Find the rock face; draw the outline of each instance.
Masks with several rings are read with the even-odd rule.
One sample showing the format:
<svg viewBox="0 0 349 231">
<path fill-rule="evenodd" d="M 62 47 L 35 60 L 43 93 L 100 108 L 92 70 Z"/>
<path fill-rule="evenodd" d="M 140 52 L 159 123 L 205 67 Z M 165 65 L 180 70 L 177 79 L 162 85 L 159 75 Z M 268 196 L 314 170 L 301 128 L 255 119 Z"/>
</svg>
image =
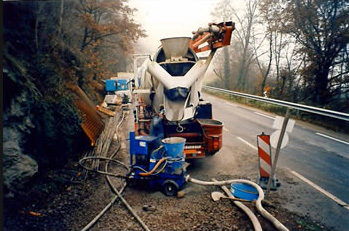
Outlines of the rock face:
<svg viewBox="0 0 349 231">
<path fill-rule="evenodd" d="M 45 174 L 45 170 L 51 168 L 58 168 L 64 165 L 78 147 L 80 130 L 80 119 L 72 103 L 73 96 L 69 89 L 63 89 L 63 82 L 57 79 L 63 78 L 59 74 L 55 72 L 55 66 L 49 63 L 36 66 L 24 59 L 15 57 L 5 51 L 3 74 L 4 89 L 3 94 L 4 98 L 3 111 L 3 174 L 4 196 L 9 197 L 25 196 L 27 192 L 25 189 L 29 180 L 37 173 L 40 165 L 40 174 L 39 178 Z"/>
<path fill-rule="evenodd" d="M 30 118 L 30 111 L 32 99 L 32 95 L 28 89 L 24 87 L 24 83 L 33 87 L 33 85 L 26 76 L 26 71 L 24 71 L 24 67 L 17 61 L 7 58 L 8 62 L 4 70 L 4 97 L 3 120 L 3 175 L 4 197 L 14 197 L 17 193 L 21 193 L 24 185 L 38 172 L 38 164 L 33 158 L 23 152 L 23 147 L 26 141 L 25 137 L 30 135 L 30 131 L 34 126 Z"/>
<path fill-rule="evenodd" d="M 25 183 L 28 182 L 33 175 L 38 172 L 38 165 L 36 161 L 27 155 L 23 154 L 19 144 L 22 136 L 20 132 L 13 128 L 8 127 L 4 127 L 3 130 L 3 184 L 5 189 L 4 197 L 13 197 L 16 192 L 20 190 Z"/>
</svg>

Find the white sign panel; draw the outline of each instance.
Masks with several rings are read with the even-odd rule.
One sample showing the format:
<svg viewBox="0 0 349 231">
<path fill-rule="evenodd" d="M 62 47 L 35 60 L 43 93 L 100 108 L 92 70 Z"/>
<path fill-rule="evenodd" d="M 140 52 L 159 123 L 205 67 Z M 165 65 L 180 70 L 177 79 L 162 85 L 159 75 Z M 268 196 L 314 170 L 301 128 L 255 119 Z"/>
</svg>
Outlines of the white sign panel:
<svg viewBox="0 0 349 231">
<path fill-rule="evenodd" d="M 283 129 L 282 128 L 283 123 L 284 119 L 284 117 L 278 116 L 276 116 L 274 120 L 274 122 L 272 126 L 272 128 L 279 130 Z M 286 129 L 286 133 L 287 132 L 291 133 L 295 124 L 295 120 L 289 119 L 288 122 Z"/>
<path fill-rule="evenodd" d="M 277 148 L 278 141 L 280 136 L 281 131 L 279 130 L 278 130 L 273 133 L 272 134 L 270 137 L 270 143 L 273 148 Z M 285 133 L 283 137 L 282 143 L 281 144 L 280 149 L 282 149 L 287 145 L 289 141 L 289 137 L 287 133 Z"/>
</svg>

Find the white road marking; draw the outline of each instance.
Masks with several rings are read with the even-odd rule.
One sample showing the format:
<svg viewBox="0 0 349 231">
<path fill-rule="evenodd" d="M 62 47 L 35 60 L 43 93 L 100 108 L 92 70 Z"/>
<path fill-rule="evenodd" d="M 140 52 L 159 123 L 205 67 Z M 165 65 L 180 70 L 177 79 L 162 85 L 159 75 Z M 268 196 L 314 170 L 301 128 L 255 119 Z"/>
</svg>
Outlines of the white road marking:
<svg viewBox="0 0 349 231">
<path fill-rule="evenodd" d="M 270 119 L 274 119 L 274 117 L 269 116 L 258 112 L 254 112 L 254 113 L 262 116 Z"/>
<path fill-rule="evenodd" d="M 349 205 L 332 194 L 314 183 L 306 178 L 300 174 L 296 172 L 291 170 L 290 172 L 305 182 L 328 197 L 337 203 L 341 206 L 349 210 Z"/>
<path fill-rule="evenodd" d="M 245 140 L 240 137 L 237 137 L 237 139 L 238 139 L 250 147 L 256 150 L 258 150 L 257 147 L 256 147 Z"/>
<path fill-rule="evenodd" d="M 229 132 L 229 130 L 227 128 L 223 127 L 223 130 Z"/>
<path fill-rule="evenodd" d="M 225 102 L 225 104 L 226 104 L 233 107 L 237 107 L 237 105 L 231 103 Z"/>
<path fill-rule="evenodd" d="M 321 136 L 334 140 L 338 142 L 340 142 L 344 144 L 349 145 L 349 143 L 345 141 L 338 139 L 334 138 L 330 136 L 325 135 L 321 133 L 315 133 L 320 136 Z"/>
</svg>

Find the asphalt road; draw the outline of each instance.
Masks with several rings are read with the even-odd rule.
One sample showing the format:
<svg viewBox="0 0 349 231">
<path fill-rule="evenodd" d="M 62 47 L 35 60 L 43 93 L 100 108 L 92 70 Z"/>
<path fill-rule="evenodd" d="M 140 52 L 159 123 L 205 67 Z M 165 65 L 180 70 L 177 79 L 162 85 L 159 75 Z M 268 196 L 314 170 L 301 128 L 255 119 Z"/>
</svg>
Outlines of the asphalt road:
<svg viewBox="0 0 349 231">
<path fill-rule="evenodd" d="M 291 210 L 309 216 L 339 230 L 348 230 L 349 224 L 349 208 L 341 206 L 337 203 L 349 204 L 349 140 L 338 134 L 320 128 L 318 129 L 298 121 L 289 137 L 289 144 L 281 150 L 277 165 L 277 174 L 282 172 L 282 176 L 278 177 L 282 185 L 278 191 L 289 199 L 284 205 Z M 239 175 L 238 169 L 242 166 L 249 174 L 245 176 L 252 178 L 257 178 L 258 172 L 257 135 L 262 133 L 271 134 L 275 131 L 272 127 L 275 115 L 249 107 L 217 98 L 210 95 L 204 95 L 204 98 L 213 104 L 213 117 L 224 122 L 223 147 L 210 161 L 202 162 L 200 167 L 192 169 L 193 174 L 200 174 L 200 169 L 205 169 L 205 173 L 214 172 L 224 174 L 228 172 Z M 239 158 L 235 158 L 234 153 L 240 153 Z M 276 153 L 274 148 L 271 153 Z M 248 162 L 248 166 L 243 164 Z"/>
</svg>

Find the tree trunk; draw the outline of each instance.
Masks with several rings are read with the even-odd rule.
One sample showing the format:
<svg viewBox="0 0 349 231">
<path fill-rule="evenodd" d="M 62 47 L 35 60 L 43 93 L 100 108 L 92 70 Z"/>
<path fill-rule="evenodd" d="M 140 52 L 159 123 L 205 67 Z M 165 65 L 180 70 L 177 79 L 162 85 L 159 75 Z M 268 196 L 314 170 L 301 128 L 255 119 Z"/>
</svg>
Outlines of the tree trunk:
<svg viewBox="0 0 349 231">
<path fill-rule="evenodd" d="M 273 53 L 272 49 L 273 41 L 273 37 L 272 39 L 273 35 L 271 31 L 270 33 L 269 44 L 269 53 L 270 53 L 269 57 L 269 61 L 267 69 L 263 76 L 263 79 L 261 87 L 261 91 L 262 95 L 264 93 L 264 89 L 266 84 L 266 81 L 270 71 L 272 61 Z"/>
<path fill-rule="evenodd" d="M 83 39 L 80 50 L 82 53 L 83 51 L 84 50 L 86 46 L 88 33 L 88 30 L 85 26 L 84 30 L 84 34 Z"/>
<path fill-rule="evenodd" d="M 230 90 L 231 84 L 230 78 L 231 78 L 230 68 L 230 64 L 229 49 L 228 47 L 224 47 L 223 49 L 224 55 L 224 80 L 225 88 L 229 90 Z"/>
<path fill-rule="evenodd" d="M 315 90 L 316 94 L 316 103 L 323 105 L 325 105 L 327 101 L 327 87 L 328 83 L 329 65 L 321 65 L 323 66 L 318 66 L 318 70 L 315 70 L 316 76 Z"/>
<path fill-rule="evenodd" d="M 61 38 L 62 32 L 62 24 L 63 20 L 64 6 L 64 0 L 61 0 L 60 9 L 59 15 L 58 26 L 58 37 Z"/>
</svg>

